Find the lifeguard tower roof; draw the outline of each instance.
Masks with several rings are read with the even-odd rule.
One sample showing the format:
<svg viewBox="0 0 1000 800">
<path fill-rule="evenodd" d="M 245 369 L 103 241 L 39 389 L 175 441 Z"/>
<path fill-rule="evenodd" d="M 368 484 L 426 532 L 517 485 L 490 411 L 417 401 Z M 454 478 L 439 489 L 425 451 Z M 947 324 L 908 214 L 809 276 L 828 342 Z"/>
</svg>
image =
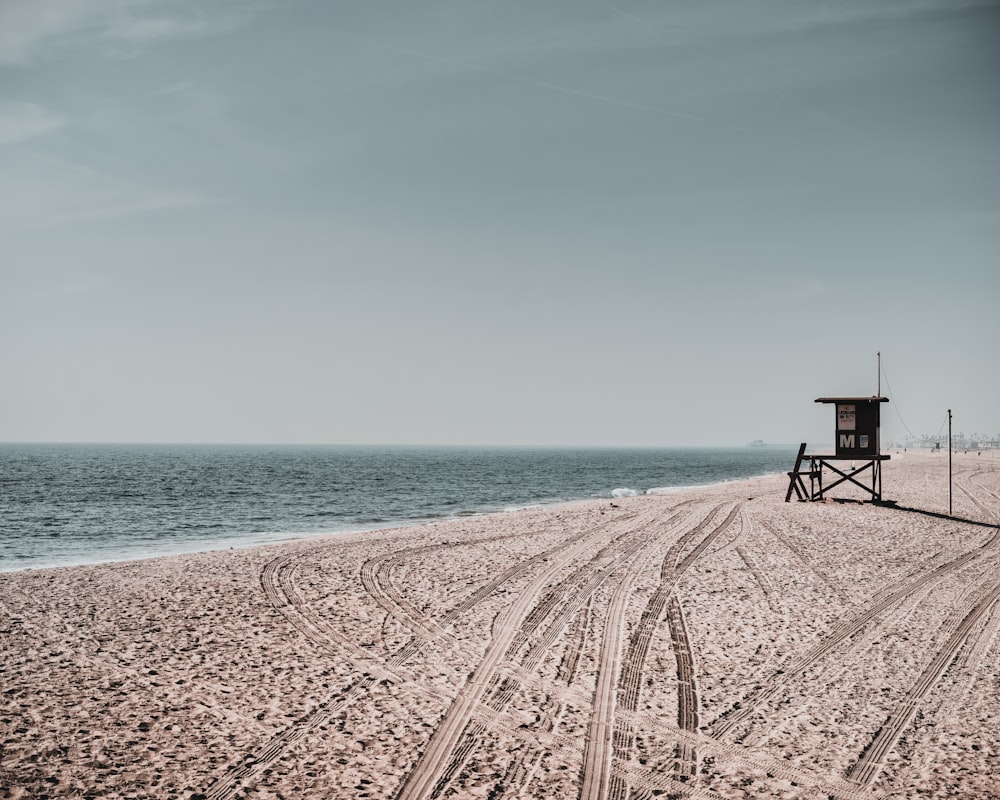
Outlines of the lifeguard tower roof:
<svg viewBox="0 0 1000 800">
<path fill-rule="evenodd" d="M 862 397 L 822 397 L 815 400 L 816 403 L 854 403 L 858 404 L 863 403 L 889 402 L 889 398 L 880 396 L 866 396 Z"/>
</svg>

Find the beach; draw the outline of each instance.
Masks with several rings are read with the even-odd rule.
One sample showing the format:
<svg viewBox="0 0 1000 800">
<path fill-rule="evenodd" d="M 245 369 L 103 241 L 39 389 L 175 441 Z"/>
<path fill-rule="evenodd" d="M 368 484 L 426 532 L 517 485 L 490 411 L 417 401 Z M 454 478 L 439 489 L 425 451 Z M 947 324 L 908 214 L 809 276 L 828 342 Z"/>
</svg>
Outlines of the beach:
<svg viewBox="0 0 1000 800">
<path fill-rule="evenodd" d="M 0 573 L 0 797 L 231 798 L 762 798 L 1000 798 L 1000 459 L 995 450 L 954 454 L 953 511 L 949 514 L 948 453 L 891 453 L 883 472 L 883 496 L 896 505 L 861 503 L 856 489 L 834 490 L 841 502 L 784 503 L 788 479 L 777 475 L 704 487 L 436 521 L 420 526 L 311 538 L 282 544 L 108 564 Z"/>
</svg>

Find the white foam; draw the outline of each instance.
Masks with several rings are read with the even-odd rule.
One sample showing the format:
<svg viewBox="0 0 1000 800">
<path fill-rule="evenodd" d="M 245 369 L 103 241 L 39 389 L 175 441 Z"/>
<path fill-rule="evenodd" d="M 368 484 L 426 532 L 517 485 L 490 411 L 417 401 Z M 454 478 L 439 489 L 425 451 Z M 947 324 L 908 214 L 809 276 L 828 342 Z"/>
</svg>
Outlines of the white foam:
<svg viewBox="0 0 1000 800">
<path fill-rule="evenodd" d="M 646 490 L 645 494 L 650 495 L 667 495 L 694 489 L 707 489 L 727 483 L 732 482 L 731 480 L 723 480 L 714 483 L 671 486 L 661 487 L 654 487 Z M 746 480 L 744 479 L 735 479 L 738 480 Z"/>
<path fill-rule="evenodd" d="M 622 487 L 613 489 L 611 493 L 611 496 L 616 498 L 637 496 L 639 493 L 634 489 Z"/>
</svg>

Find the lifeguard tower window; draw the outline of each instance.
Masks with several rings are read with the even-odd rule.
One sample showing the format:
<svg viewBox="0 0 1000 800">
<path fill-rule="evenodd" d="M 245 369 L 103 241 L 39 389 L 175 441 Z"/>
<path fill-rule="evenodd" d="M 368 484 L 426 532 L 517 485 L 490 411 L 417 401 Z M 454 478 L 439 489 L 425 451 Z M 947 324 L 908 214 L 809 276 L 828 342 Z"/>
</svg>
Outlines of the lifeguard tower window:
<svg viewBox="0 0 1000 800">
<path fill-rule="evenodd" d="M 837 458 L 869 458 L 878 456 L 880 452 L 879 430 L 880 426 L 880 404 L 889 400 L 885 397 L 871 396 L 873 397 L 818 398 L 815 402 L 836 404 L 835 450 Z"/>
</svg>

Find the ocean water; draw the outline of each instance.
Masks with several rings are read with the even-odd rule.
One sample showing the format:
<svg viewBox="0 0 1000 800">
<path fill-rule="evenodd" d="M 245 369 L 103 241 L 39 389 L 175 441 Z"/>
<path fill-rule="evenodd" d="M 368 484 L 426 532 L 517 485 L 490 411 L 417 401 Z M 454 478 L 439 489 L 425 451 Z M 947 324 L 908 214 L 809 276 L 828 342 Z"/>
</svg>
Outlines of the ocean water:
<svg viewBox="0 0 1000 800">
<path fill-rule="evenodd" d="M 272 542 L 324 533 L 386 527 L 443 517 L 507 510 L 580 499 L 623 496 L 657 489 L 710 484 L 786 470 L 794 458 L 794 448 L 764 447 L 684 449 L 587 449 L 416 447 L 0 444 L 0 571 L 112 561 Z"/>
</svg>

